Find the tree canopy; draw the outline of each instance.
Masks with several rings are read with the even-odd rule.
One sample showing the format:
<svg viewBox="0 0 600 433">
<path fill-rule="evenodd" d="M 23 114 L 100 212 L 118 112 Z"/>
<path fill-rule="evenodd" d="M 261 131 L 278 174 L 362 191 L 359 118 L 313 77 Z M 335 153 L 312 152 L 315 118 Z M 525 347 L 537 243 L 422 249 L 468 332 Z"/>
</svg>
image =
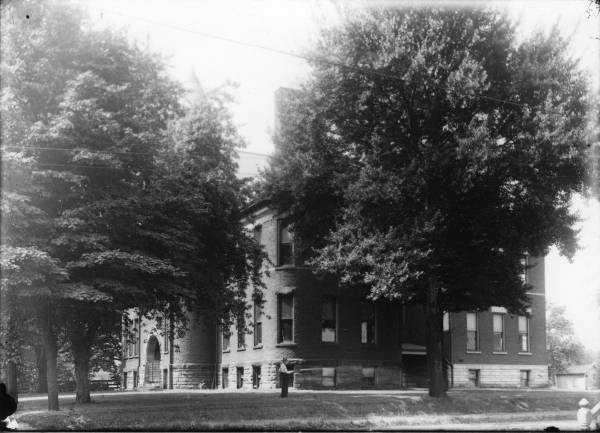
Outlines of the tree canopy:
<svg viewBox="0 0 600 433">
<path fill-rule="evenodd" d="M 108 309 L 118 314 L 133 306 L 148 314 L 160 309 L 184 326 L 187 311 L 201 309 L 222 317 L 241 307 L 247 287 L 253 284 L 259 294 L 262 253 L 240 222 L 240 210 L 244 202 L 241 182 L 236 179 L 235 148 L 243 144 L 229 118 L 226 92 L 209 92 L 189 109 L 180 105 L 183 89 L 168 76 L 162 58 L 130 42 L 124 34 L 92 29 L 81 11 L 67 4 L 23 1 L 2 5 L 2 213 L 2 297 L 20 296 L 38 309 L 33 309 L 42 322 L 46 341 L 55 344 L 58 333 L 68 333 L 76 366 L 89 367 L 92 343 L 105 344 L 94 337 L 116 333 L 112 321 L 97 320 L 99 312 Z M 52 352 L 47 358 L 56 360 L 56 347 L 47 347 Z"/>
<path fill-rule="evenodd" d="M 325 29 L 311 56 L 314 60 L 312 77 L 294 96 L 287 121 L 276 136 L 278 148 L 265 175 L 264 194 L 281 209 L 291 211 L 296 242 L 319 271 L 335 274 L 343 286 L 369 288 L 371 299 L 383 298 L 425 304 L 429 323 L 428 352 L 432 395 L 441 395 L 441 311 L 482 310 L 494 305 L 506 306 L 510 311 L 523 313 L 528 304 L 527 286 L 521 278 L 526 254 L 543 256 L 554 243 L 569 257 L 576 251 L 575 216 L 569 209 L 571 195 L 585 189 L 587 137 L 585 129 L 588 104 L 586 82 L 575 61 L 568 56 L 568 43 L 557 30 L 547 35 L 538 33 L 519 44 L 514 37 L 515 26 L 503 14 L 487 8 L 420 7 L 372 9 L 349 14 L 340 26 Z"/>
</svg>

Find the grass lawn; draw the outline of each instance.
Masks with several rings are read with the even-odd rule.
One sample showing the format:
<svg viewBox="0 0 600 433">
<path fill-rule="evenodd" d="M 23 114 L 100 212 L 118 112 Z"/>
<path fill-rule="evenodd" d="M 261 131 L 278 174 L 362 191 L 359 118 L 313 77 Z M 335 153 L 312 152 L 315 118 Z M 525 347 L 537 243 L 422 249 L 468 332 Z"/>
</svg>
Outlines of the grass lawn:
<svg viewBox="0 0 600 433">
<path fill-rule="evenodd" d="M 61 398 L 61 412 L 46 412 L 47 400 L 20 401 L 17 420 L 39 430 L 209 430 L 356 429 L 441 423 L 539 419 L 543 420 L 574 419 L 578 400 L 585 396 L 592 404 L 600 400 L 600 392 L 560 392 L 545 390 L 452 390 L 446 399 L 432 399 L 425 392 L 395 391 L 363 392 L 317 392 L 291 391 L 288 399 L 281 399 L 276 392 L 226 392 L 218 391 L 114 393 L 93 396 L 93 404 L 75 405 L 73 397 Z"/>
</svg>

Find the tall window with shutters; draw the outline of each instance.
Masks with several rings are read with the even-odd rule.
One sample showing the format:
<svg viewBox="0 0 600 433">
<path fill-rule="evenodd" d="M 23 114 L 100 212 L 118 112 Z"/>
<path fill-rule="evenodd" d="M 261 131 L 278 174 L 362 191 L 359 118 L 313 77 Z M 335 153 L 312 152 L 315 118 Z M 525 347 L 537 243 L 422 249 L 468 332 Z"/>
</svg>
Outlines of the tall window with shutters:
<svg viewBox="0 0 600 433">
<path fill-rule="evenodd" d="M 254 346 L 258 346 L 262 345 L 262 307 L 260 302 L 256 301 L 254 303 L 254 312 L 253 316 L 254 322 Z"/>
<path fill-rule="evenodd" d="M 231 331 L 229 326 L 224 326 L 222 332 L 222 352 L 226 352 L 230 351 L 230 341 Z"/>
<path fill-rule="evenodd" d="M 492 315 L 493 321 L 493 352 L 505 352 L 505 337 L 504 318 L 504 314 L 498 314 L 496 313 Z"/>
<path fill-rule="evenodd" d="M 473 312 L 474 313 L 466 313 L 467 337 L 467 351 L 472 351 L 474 352 L 479 351 L 479 342 L 478 321 L 478 317 L 477 313 Z"/>
<path fill-rule="evenodd" d="M 321 334 L 321 342 L 336 342 L 336 306 L 337 308 L 336 298 L 332 296 L 325 296 L 322 300 Z"/>
<path fill-rule="evenodd" d="M 253 236 L 256 242 L 260 245 L 262 244 L 262 226 L 260 225 L 258 225 L 253 228 Z"/>
<path fill-rule="evenodd" d="M 290 265 L 294 265 L 293 252 L 293 236 L 289 229 L 289 225 L 280 219 L 279 224 L 278 237 L 278 266 Z"/>
<path fill-rule="evenodd" d="M 294 342 L 293 336 L 294 326 L 294 296 L 291 294 L 278 294 L 278 343 Z"/>
<path fill-rule="evenodd" d="M 377 343 L 377 325 L 376 310 L 375 305 L 371 302 L 363 302 L 361 305 L 361 343 L 368 344 L 373 344 Z"/>
<path fill-rule="evenodd" d="M 521 271 L 520 277 L 523 283 L 528 284 L 528 279 L 527 268 L 529 263 L 528 256 L 529 255 L 525 255 L 520 259 Z"/>
<path fill-rule="evenodd" d="M 168 353 L 169 352 L 170 332 L 170 327 L 169 318 L 167 314 L 163 314 L 163 348 L 164 353 Z"/>
<path fill-rule="evenodd" d="M 243 314 L 239 314 L 237 318 L 236 324 L 237 332 L 237 349 L 239 350 L 243 350 L 246 348 L 245 339 L 246 332 L 245 331 L 245 319 Z"/>
<path fill-rule="evenodd" d="M 128 328 L 126 344 L 126 355 L 130 358 L 139 356 L 139 319 L 135 318 L 132 322 L 130 319 L 127 323 L 129 324 Z"/>
<path fill-rule="evenodd" d="M 529 316 L 518 316 L 518 321 L 519 343 L 519 351 L 525 353 L 531 352 L 530 351 L 529 324 Z"/>
</svg>

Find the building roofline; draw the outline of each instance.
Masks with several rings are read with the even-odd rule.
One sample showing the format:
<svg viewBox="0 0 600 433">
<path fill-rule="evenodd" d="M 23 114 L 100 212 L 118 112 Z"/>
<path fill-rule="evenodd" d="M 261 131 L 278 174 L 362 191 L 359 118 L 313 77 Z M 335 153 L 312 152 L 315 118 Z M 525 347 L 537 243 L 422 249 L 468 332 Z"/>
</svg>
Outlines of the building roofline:
<svg viewBox="0 0 600 433">
<path fill-rule="evenodd" d="M 246 217 L 253 213 L 262 208 L 267 207 L 271 204 L 271 200 L 269 199 L 261 199 L 251 203 L 245 208 L 241 212 L 243 217 Z"/>
</svg>

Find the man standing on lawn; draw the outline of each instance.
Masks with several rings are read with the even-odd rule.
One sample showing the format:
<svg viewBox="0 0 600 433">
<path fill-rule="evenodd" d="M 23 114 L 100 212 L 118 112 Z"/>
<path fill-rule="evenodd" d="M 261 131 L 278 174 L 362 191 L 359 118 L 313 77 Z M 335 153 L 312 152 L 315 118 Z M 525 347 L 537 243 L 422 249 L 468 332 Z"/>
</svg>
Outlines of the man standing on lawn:
<svg viewBox="0 0 600 433">
<path fill-rule="evenodd" d="M 289 375 L 293 374 L 293 371 L 288 371 L 286 365 L 287 359 L 283 357 L 279 370 L 280 375 L 281 391 L 281 398 L 286 398 L 288 394 L 288 383 Z"/>
</svg>

